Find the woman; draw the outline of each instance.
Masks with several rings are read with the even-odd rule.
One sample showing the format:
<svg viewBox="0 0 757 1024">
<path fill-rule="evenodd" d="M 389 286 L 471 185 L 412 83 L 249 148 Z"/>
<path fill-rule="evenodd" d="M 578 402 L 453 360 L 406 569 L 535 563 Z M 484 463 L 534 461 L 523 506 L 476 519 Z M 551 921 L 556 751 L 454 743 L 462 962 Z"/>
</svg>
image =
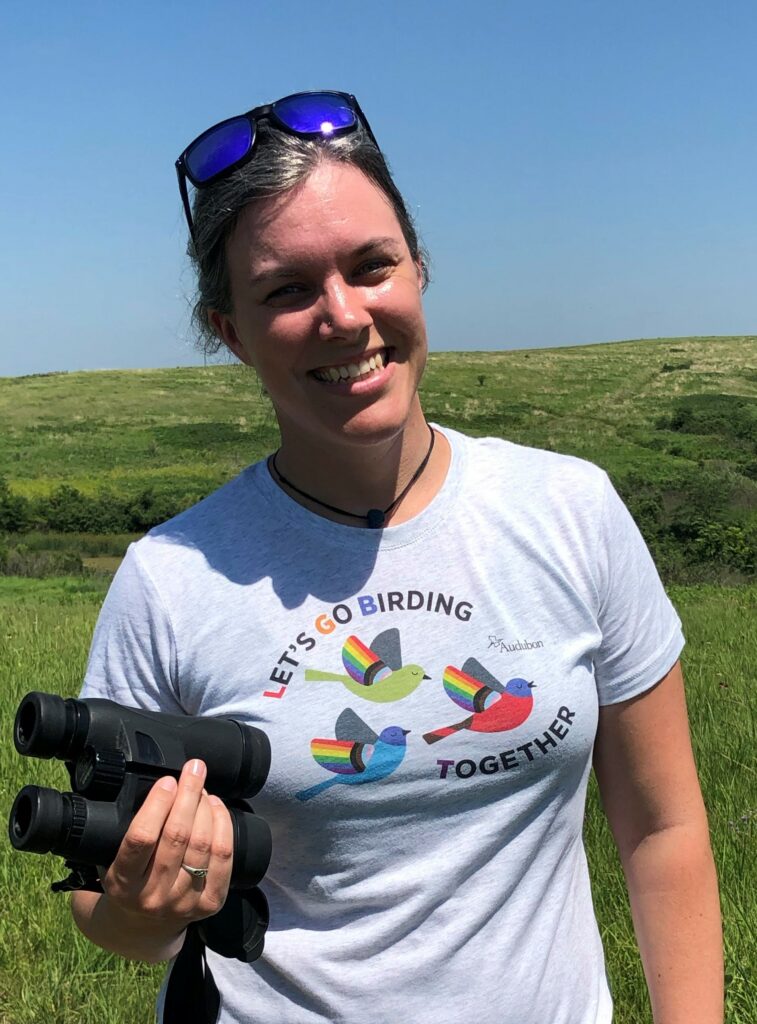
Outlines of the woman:
<svg viewBox="0 0 757 1024">
<path fill-rule="evenodd" d="M 714 1024 L 722 1019 L 719 911 L 706 821 L 689 744 L 680 667 L 681 629 L 641 538 L 603 472 L 584 461 L 489 439 L 474 440 L 426 423 L 417 392 L 428 349 L 421 300 L 427 269 L 412 223 L 355 99 L 329 92 L 294 96 L 211 128 L 176 163 L 199 277 L 198 321 L 261 377 L 282 429 L 279 451 L 131 547 L 109 593 L 95 634 L 84 694 L 172 712 L 234 715 L 266 730 L 272 745 L 272 771 L 255 807 L 271 824 L 275 853 L 263 884 L 272 912 L 264 956 L 252 966 L 208 954 L 221 994 L 221 1022 L 379 1021 L 584 1024 L 612 1019 L 581 837 L 586 784 L 592 758 L 625 871 L 656 1024 Z M 205 766 L 197 761 L 153 788 L 104 878 L 104 893 L 74 896 L 76 923 L 95 943 L 130 957 L 160 961 L 180 951 L 187 924 L 214 913 L 224 901 L 230 872 L 231 832 L 226 808 L 203 790 Z M 190 208 L 185 178 L 198 188 Z"/>
</svg>

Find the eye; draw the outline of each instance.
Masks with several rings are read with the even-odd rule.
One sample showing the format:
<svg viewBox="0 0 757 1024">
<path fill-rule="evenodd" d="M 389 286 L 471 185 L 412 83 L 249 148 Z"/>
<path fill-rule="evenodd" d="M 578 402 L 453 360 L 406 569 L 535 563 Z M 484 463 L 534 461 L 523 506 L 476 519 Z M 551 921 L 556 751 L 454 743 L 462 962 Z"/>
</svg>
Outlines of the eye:
<svg viewBox="0 0 757 1024">
<path fill-rule="evenodd" d="M 359 265 L 355 272 L 357 277 L 380 277 L 387 272 L 390 268 L 394 266 L 395 261 L 386 256 L 375 256 Z"/>
<path fill-rule="evenodd" d="M 290 304 L 299 300 L 307 293 L 307 287 L 301 284 L 294 282 L 286 284 L 274 289 L 265 296 L 264 303 L 271 305 L 278 306 Z"/>
</svg>

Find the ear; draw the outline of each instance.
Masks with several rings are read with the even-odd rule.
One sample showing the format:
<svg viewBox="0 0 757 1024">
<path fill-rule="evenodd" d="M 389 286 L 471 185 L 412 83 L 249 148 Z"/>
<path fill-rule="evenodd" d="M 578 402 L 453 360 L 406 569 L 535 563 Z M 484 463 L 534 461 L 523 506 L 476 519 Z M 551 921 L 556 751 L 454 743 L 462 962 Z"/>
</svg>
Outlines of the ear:
<svg viewBox="0 0 757 1024">
<path fill-rule="evenodd" d="M 416 268 L 418 285 L 419 291 L 423 292 L 424 282 L 424 278 L 422 262 L 419 256 L 415 262 Z"/>
<path fill-rule="evenodd" d="M 210 310 L 207 315 L 209 324 L 215 334 L 240 361 L 252 367 L 253 364 L 249 354 L 239 337 L 232 317 L 228 314 L 221 313 L 216 310 Z"/>
</svg>

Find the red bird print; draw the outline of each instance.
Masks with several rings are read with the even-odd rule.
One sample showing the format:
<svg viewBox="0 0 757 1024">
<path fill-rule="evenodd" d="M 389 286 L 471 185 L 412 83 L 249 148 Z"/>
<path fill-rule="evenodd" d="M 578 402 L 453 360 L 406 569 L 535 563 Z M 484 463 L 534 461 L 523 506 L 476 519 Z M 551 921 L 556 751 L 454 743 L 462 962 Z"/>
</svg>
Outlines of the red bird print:
<svg viewBox="0 0 757 1024">
<path fill-rule="evenodd" d="M 511 730 L 525 722 L 534 707 L 532 689 L 535 684 L 518 677 L 510 679 L 504 686 L 483 667 L 475 658 L 468 658 L 461 669 L 448 665 L 444 672 L 443 683 L 447 695 L 457 704 L 470 713 L 467 718 L 450 726 L 425 733 L 423 739 L 431 744 L 464 729 L 476 732 L 493 733 Z"/>
</svg>

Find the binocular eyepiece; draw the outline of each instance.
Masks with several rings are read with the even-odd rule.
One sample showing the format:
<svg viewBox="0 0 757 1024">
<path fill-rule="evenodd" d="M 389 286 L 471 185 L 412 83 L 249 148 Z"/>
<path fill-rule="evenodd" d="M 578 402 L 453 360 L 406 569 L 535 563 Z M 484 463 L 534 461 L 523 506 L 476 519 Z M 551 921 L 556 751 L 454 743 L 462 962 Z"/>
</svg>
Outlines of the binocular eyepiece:
<svg viewBox="0 0 757 1024">
<path fill-rule="evenodd" d="M 251 798 L 263 787 L 270 765 L 270 745 L 264 732 L 227 717 L 210 718 L 172 715 L 126 707 L 105 699 L 65 699 L 53 694 L 31 692 L 20 702 L 14 725 L 14 743 L 19 754 L 44 759 L 55 758 L 80 765 L 77 792 L 109 782 L 111 790 L 127 771 L 137 770 L 150 777 L 172 774 L 178 776 L 185 761 L 197 757 L 207 764 L 206 790 L 225 799 Z"/>
<path fill-rule="evenodd" d="M 270 744 L 264 732 L 229 717 L 210 718 L 173 715 L 125 707 L 104 699 L 65 699 L 48 693 L 31 692 L 20 702 L 14 722 L 14 745 L 23 756 L 64 760 L 69 771 L 71 793 L 31 785 L 23 787 L 14 801 L 9 820 L 9 839 L 18 851 L 55 854 L 64 857 L 73 874 L 66 881 L 54 884 L 54 890 L 80 888 L 100 890 L 96 866 L 110 866 L 133 818 L 156 780 L 168 774 L 178 778 L 185 762 L 198 757 L 207 765 L 205 789 L 225 801 L 233 821 L 234 847 L 231 889 L 247 890 L 245 915 L 249 925 L 243 952 L 225 953 L 249 960 L 261 952 L 268 911 L 263 895 L 254 888 L 267 871 L 271 852 L 271 836 L 267 824 L 253 813 L 248 801 L 264 786 L 270 766 Z M 218 937 L 221 946 L 229 947 L 228 935 Z M 249 917 L 255 917 L 255 929 L 250 933 Z M 228 908 L 220 913 L 228 920 L 232 916 Z"/>
</svg>

